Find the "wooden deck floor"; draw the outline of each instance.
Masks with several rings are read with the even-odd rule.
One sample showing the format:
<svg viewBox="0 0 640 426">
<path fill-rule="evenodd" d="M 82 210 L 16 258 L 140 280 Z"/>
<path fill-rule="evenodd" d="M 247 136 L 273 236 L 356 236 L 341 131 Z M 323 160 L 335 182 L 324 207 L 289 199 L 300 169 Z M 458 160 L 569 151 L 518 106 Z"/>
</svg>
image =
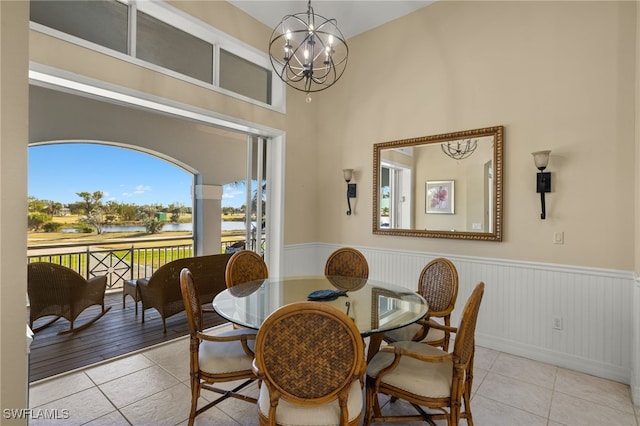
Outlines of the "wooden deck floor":
<svg viewBox="0 0 640 426">
<path fill-rule="evenodd" d="M 105 306 L 111 306 L 111 310 L 87 329 L 75 333 L 58 336 L 56 332 L 68 329 L 70 323 L 62 318 L 49 327 L 37 333 L 31 345 L 31 351 L 29 359 L 29 381 L 31 382 L 72 370 L 183 336 L 188 335 L 188 326 L 185 313 L 181 312 L 167 319 L 167 334 L 163 333 L 161 319 L 156 309 L 148 309 L 145 314 L 145 324 L 141 322 L 141 303 L 139 303 L 139 311 L 136 317 L 133 300 L 127 296 L 126 307 L 122 308 L 122 295 L 120 291 L 105 295 Z M 91 319 L 100 312 L 100 307 L 90 307 L 76 319 L 76 326 L 82 325 L 87 319 Z M 205 329 L 225 322 L 216 314 L 206 314 L 205 319 Z M 43 318 L 35 322 L 34 326 L 45 323 L 48 318 Z"/>
</svg>

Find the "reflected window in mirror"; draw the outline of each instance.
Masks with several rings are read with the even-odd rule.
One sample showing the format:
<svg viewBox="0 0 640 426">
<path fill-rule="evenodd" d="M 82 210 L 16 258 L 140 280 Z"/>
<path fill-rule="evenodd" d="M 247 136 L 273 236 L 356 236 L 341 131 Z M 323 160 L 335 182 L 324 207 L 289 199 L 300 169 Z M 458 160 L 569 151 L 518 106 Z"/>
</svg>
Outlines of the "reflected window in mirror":
<svg viewBox="0 0 640 426">
<path fill-rule="evenodd" d="M 392 229 L 400 229 L 408 227 L 412 227 L 411 194 L 412 170 L 411 166 L 384 160 L 381 164 L 381 185 L 380 222 L 380 226 Z"/>
<path fill-rule="evenodd" d="M 502 170 L 503 126 L 487 128 L 374 144 L 374 193 L 373 234 L 501 241 L 502 235 Z M 473 147 L 472 152 L 460 152 L 467 147 Z"/>
</svg>

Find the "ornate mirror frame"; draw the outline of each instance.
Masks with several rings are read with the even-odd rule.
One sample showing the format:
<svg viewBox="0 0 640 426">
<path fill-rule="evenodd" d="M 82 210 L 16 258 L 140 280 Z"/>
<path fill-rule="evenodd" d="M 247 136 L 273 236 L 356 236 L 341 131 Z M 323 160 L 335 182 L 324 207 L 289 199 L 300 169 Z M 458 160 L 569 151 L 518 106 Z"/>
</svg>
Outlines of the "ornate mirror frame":
<svg viewBox="0 0 640 426">
<path fill-rule="evenodd" d="M 374 144 L 373 151 L 373 207 L 372 228 L 373 234 L 381 235 L 438 238 L 502 242 L 503 203 L 503 140 L 504 126 L 490 127 L 394 141 L 385 142 Z M 445 230 L 386 227 L 382 225 L 381 206 L 382 173 L 381 168 L 382 150 L 412 150 L 424 145 L 439 144 L 455 141 L 480 140 L 492 144 L 491 177 L 488 184 L 491 195 L 489 205 L 491 210 L 488 214 L 488 233 L 484 230 L 476 231 L 466 230 Z M 423 186 L 422 182 L 412 182 L 412 195 L 416 198 L 417 191 L 428 190 L 428 185 L 432 182 L 425 182 L 427 189 Z M 448 157 L 445 153 L 438 149 L 438 154 L 443 156 L 444 161 L 456 161 L 459 165 L 467 159 L 456 160 Z M 441 213 L 454 215 L 454 198 L 447 210 Z M 440 181 L 447 176 L 440 176 L 437 183 L 447 182 L 453 187 L 453 181 Z M 425 210 L 427 193 L 424 194 Z M 417 212 L 416 208 L 412 203 L 412 209 Z M 456 187 L 464 187 L 459 183 Z M 426 214 L 434 211 L 425 211 Z M 415 224 L 415 219 L 410 222 Z"/>
</svg>

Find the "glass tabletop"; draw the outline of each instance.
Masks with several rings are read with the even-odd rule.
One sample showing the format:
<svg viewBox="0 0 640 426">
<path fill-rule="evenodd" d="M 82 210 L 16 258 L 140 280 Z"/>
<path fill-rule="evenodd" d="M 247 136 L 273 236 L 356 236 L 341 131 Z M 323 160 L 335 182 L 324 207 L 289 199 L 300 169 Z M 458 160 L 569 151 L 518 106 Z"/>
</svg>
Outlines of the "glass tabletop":
<svg viewBox="0 0 640 426">
<path fill-rule="evenodd" d="M 403 327 L 420 319 L 427 313 L 428 307 L 426 301 L 415 292 L 393 284 L 367 279 L 329 276 L 302 276 L 254 281 L 235 286 L 220 293 L 214 298 L 213 307 L 224 318 L 236 324 L 257 330 L 269 314 L 283 306 L 295 302 L 306 301 L 310 293 L 320 290 L 336 290 L 342 294 L 333 300 L 323 300 L 322 302 L 338 308 L 352 318 L 363 336 Z"/>
</svg>

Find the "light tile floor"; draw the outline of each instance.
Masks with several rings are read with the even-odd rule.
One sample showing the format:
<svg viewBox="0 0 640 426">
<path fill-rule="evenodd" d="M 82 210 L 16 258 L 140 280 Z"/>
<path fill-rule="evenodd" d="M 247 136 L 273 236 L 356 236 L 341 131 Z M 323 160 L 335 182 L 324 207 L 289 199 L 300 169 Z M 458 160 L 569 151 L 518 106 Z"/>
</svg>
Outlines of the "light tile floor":
<svg viewBox="0 0 640 426">
<path fill-rule="evenodd" d="M 30 385 L 29 402 L 33 417 L 28 425 L 103 425 L 108 426 L 131 425 L 141 426 L 186 425 L 190 402 L 188 356 L 188 338 L 185 337 L 112 360 L 36 382 Z M 630 386 L 503 353 L 479 347 L 476 351 L 474 383 L 471 405 L 475 424 L 479 426 L 544 426 L 574 425 L 640 426 L 640 407 L 634 407 L 631 399 Z M 254 405 L 230 398 L 196 418 L 196 425 L 234 426 L 258 424 Z M 401 400 L 384 405 L 383 412 L 410 410 Z M 257 396 L 257 385 L 253 383 L 246 391 Z"/>
</svg>

